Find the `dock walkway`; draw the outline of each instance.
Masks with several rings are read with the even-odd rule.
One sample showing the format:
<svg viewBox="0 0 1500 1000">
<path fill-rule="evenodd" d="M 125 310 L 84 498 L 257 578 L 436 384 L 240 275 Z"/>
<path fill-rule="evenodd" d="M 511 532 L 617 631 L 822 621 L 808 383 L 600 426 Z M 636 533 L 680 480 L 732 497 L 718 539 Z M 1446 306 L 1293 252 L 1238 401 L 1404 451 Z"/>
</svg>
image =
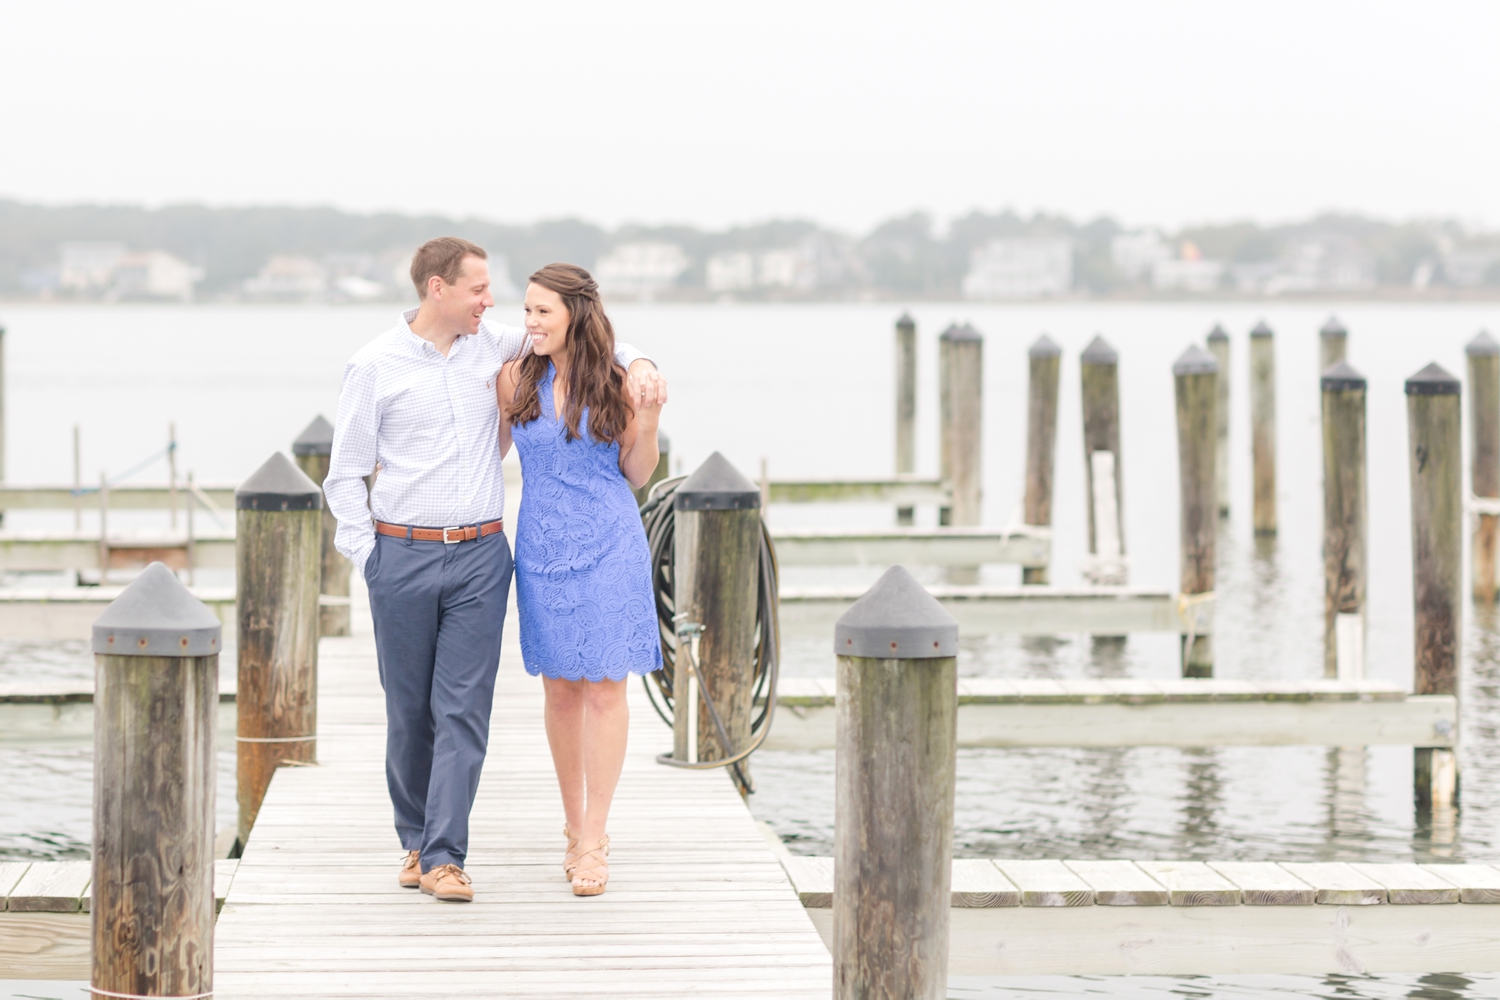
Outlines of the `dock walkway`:
<svg viewBox="0 0 1500 1000">
<path fill-rule="evenodd" d="M 696 995 L 723 998 L 829 998 L 833 981 L 830 955 L 781 866 L 726 776 L 718 770 L 696 773 L 660 766 L 653 755 L 670 747 L 670 736 L 633 685 L 631 745 L 612 813 L 611 882 L 602 897 L 575 898 L 561 872 L 563 817 L 543 731 L 541 683 L 523 672 L 511 608 L 497 687 L 488 760 L 473 812 L 468 866 L 477 896 L 472 904 L 443 903 L 395 884 L 402 853 L 395 837 L 383 769 L 385 719 L 369 622 L 356 593 L 355 636 L 323 640 L 320 649 L 318 766 L 280 769 L 273 780 L 216 926 L 215 996 L 220 1000 L 255 997 L 572 997 Z"/>
</svg>

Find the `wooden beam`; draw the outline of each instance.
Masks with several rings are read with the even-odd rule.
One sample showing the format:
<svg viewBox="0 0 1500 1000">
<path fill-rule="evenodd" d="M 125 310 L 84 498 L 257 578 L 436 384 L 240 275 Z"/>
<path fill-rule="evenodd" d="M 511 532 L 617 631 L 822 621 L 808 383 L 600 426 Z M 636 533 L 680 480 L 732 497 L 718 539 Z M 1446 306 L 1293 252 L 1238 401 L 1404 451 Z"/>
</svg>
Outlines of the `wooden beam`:
<svg viewBox="0 0 1500 1000">
<path fill-rule="evenodd" d="M 1456 730 L 1457 702 L 1453 696 L 1412 696 L 1386 682 L 1328 680 L 1257 683 L 1222 680 L 1014 680 L 968 679 L 959 681 L 958 745 L 965 748 L 1047 746 L 1391 745 L 1450 747 Z M 835 745 L 835 707 L 831 679 L 784 679 L 778 688 L 779 712 L 764 747 L 787 750 L 832 749 Z"/>
<path fill-rule="evenodd" d="M 946 504 L 951 502 L 951 487 L 941 479 L 906 475 L 882 479 L 821 480 L 770 480 L 769 485 L 770 502 L 795 504 L 833 502 L 860 503 L 886 503 L 908 506 L 919 504 Z"/>
<path fill-rule="evenodd" d="M 981 564 L 1018 564 L 1024 566 L 1047 566 L 1050 557 L 1051 529 L 1025 526 L 1002 530 L 970 527 L 910 528 L 836 530 L 790 530 L 772 531 L 781 566 L 832 565 L 898 565 L 971 566 Z"/>
<path fill-rule="evenodd" d="M 1033 586 L 1019 587 L 935 586 L 926 588 L 958 622 L 961 633 L 1043 635 L 1081 633 L 1121 635 L 1137 632 L 1186 632 L 1177 610 L 1177 596 L 1169 591 L 1123 587 L 1069 588 Z M 816 637 L 831 635 L 834 621 L 863 593 L 859 589 L 842 587 L 785 587 L 781 589 L 779 623 L 784 637 Z M 1212 632 L 1212 614 L 1204 613 L 1201 634 Z"/>
<path fill-rule="evenodd" d="M 75 490 L 71 485 L 51 484 L 21 485 L 0 485 L 0 509 L 49 509 L 72 510 L 75 503 Z M 119 484 L 110 486 L 108 500 L 110 509 L 169 509 L 172 491 L 169 484 Z M 231 483 L 198 484 L 197 490 L 203 493 L 223 511 L 233 510 L 235 486 Z M 83 496 L 90 508 L 98 505 L 98 489 L 90 487 Z"/>
<path fill-rule="evenodd" d="M 56 534 L 32 532 L 2 532 L 0 536 L 0 570 L 58 571 L 97 570 L 100 562 L 100 547 L 98 534 Z M 145 564 L 159 558 L 166 560 L 172 552 L 186 552 L 185 534 L 159 534 L 119 535 L 110 537 L 111 569 Z M 197 569 L 234 567 L 234 536 L 219 532 L 211 534 L 200 533 L 195 542 Z"/>
</svg>

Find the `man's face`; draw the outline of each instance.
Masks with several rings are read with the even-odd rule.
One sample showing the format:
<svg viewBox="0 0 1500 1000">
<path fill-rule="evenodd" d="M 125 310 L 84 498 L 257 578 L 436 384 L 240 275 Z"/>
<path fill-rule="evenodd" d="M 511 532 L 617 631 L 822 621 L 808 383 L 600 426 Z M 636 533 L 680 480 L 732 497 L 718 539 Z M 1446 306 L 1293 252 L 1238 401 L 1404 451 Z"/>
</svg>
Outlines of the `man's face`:
<svg viewBox="0 0 1500 1000">
<path fill-rule="evenodd" d="M 453 285 L 443 284 L 440 278 L 434 284 L 430 295 L 435 295 L 444 326 L 464 334 L 476 334 L 486 310 L 495 304 L 490 292 L 490 274 L 487 261 L 477 257 L 469 256 L 464 258 L 461 274 Z"/>
</svg>

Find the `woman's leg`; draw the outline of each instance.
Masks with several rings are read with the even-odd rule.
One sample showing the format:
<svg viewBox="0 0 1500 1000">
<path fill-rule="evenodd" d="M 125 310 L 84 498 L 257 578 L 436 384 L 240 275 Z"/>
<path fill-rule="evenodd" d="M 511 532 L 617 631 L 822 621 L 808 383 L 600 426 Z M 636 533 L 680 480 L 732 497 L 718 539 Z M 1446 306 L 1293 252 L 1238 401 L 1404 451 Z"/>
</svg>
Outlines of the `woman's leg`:
<svg viewBox="0 0 1500 1000">
<path fill-rule="evenodd" d="M 567 827 L 574 837 L 580 837 L 585 824 L 586 780 L 584 745 L 586 702 L 586 688 L 591 686 L 589 682 L 544 678 L 545 706 L 544 716 L 547 736 L 562 797 Z"/>
<path fill-rule="evenodd" d="M 584 683 L 583 699 L 586 704 L 586 722 L 582 756 L 587 790 L 586 809 L 581 829 L 573 828 L 586 846 L 605 836 L 609 810 L 623 765 L 629 729 L 629 712 L 626 696 L 627 680 L 605 681 Z"/>
</svg>

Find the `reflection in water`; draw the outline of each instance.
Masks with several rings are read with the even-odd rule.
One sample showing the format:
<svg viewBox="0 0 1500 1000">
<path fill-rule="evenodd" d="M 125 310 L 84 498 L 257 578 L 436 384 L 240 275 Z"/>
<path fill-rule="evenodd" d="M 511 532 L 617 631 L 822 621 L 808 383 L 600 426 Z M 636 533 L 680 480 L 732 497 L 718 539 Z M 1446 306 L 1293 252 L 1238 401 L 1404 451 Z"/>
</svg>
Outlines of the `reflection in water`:
<svg viewBox="0 0 1500 1000">
<path fill-rule="evenodd" d="M 1128 636 L 1091 636 L 1090 657 L 1088 667 L 1088 677 L 1109 678 L 1124 677 L 1128 675 L 1129 665 L 1127 657 L 1127 648 Z"/>
<path fill-rule="evenodd" d="M 1367 807 L 1367 793 L 1369 781 L 1368 764 L 1368 749 L 1362 746 L 1352 747 L 1331 747 L 1327 749 L 1327 837 L 1332 857 L 1339 857 L 1346 846 L 1353 850 L 1369 841 L 1372 818 Z"/>
<path fill-rule="evenodd" d="M 1217 844 L 1220 838 L 1217 816 L 1222 803 L 1222 794 L 1216 748 L 1190 748 L 1182 751 L 1186 782 L 1183 794 L 1180 840 L 1184 856 L 1200 854 L 1206 846 Z"/>
<path fill-rule="evenodd" d="M 1376 976 L 1215 975 L 1211 976 L 1066 976 L 950 977 L 947 994 L 951 1000 L 1036 1000 L 1040 998 L 1098 996 L 1121 997 L 1188 997 L 1197 1000 L 1230 1000 L 1249 997 L 1315 997 L 1330 1000 L 1470 1000 L 1500 996 L 1500 974 L 1483 973 L 1475 974 L 1383 974 Z"/>
</svg>

